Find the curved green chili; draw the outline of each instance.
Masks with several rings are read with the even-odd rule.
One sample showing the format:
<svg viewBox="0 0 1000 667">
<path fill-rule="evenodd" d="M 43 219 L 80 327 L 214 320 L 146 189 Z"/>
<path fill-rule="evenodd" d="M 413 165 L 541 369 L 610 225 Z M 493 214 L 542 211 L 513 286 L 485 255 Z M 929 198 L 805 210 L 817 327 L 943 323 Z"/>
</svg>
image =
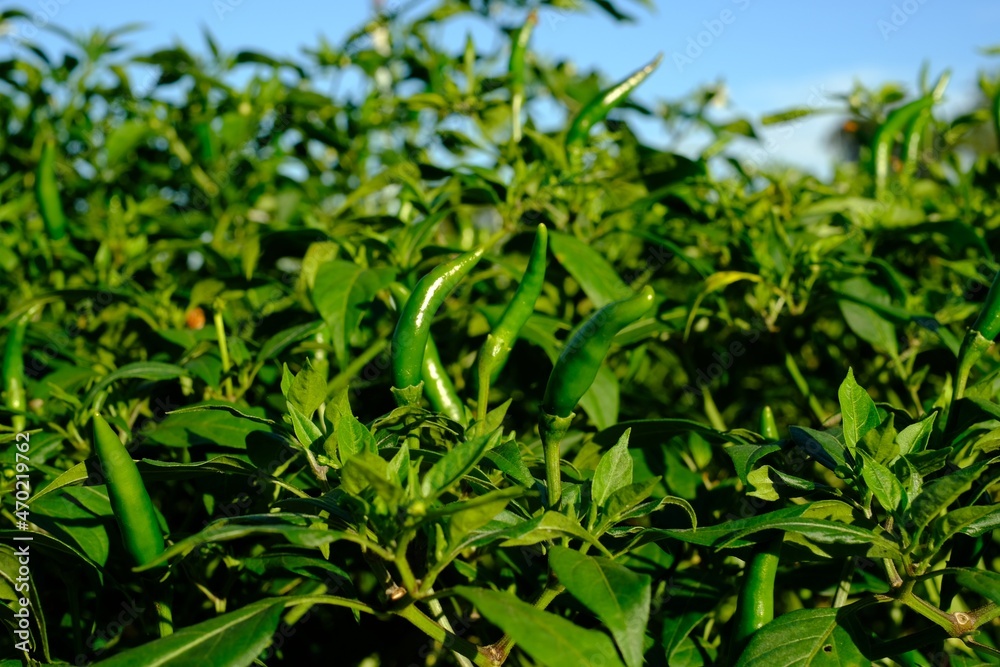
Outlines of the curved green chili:
<svg viewBox="0 0 1000 667">
<path fill-rule="evenodd" d="M 776 539 L 756 547 L 753 555 L 745 567 L 742 586 L 739 593 L 735 616 L 734 639 L 737 655 L 743 650 L 751 635 L 773 619 L 774 615 L 774 585 L 780 558 L 782 540 Z"/>
<path fill-rule="evenodd" d="M 760 421 L 760 434 L 769 440 L 777 440 L 780 438 L 776 421 L 772 410 L 770 406 L 765 406 L 761 412 Z"/>
<path fill-rule="evenodd" d="M 604 90 L 582 108 L 574 118 L 566 136 L 566 146 L 573 146 L 584 142 L 593 126 L 603 120 L 609 112 L 624 101 L 632 91 L 636 88 L 657 68 L 663 57 L 661 52 L 650 63 L 638 70 L 610 88 Z"/>
<path fill-rule="evenodd" d="M 98 414 L 93 415 L 94 446 L 104 472 L 110 503 L 122 535 L 124 546 L 137 565 L 144 565 L 164 551 L 164 542 L 153 504 L 146 490 L 136 465 L 125 447 L 105 420 Z"/>
<path fill-rule="evenodd" d="M 13 325 L 8 334 L 3 357 L 3 379 L 7 405 L 10 409 L 19 413 L 23 413 L 26 409 L 25 378 L 23 356 L 23 347 L 28 321 L 28 316 L 24 315 Z M 12 417 L 12 425 L 15 432 L 22 432 L 26 427 L 26 417 L 22 414 L 16 414 Z"/>
<path fill-rule="evenodd" d="M 66 220 L 64 215 L 55 174 L 55 141 L 50 138 L 43 143 L 42 152 L 36 175 L 35 184 L 36 195 L 40 212 L 50 240 L 59 240 L 65 236 L 66 226 Z"/>
<path fill-rule="evenodd" d="M 971 329 L 978 332 L 985 338 L 991 341 L 995 340 L 1000 331 L 1000 271 L 994 277 L 980 312 Z"/>
<path fill-rule="evenodd" d="M 401 393 L 397 394 L 405 405 L 415 403 L 419 400 L 419 392 L 415 389 L 420 383 L 426 344 L 429 338 L 431 320 L 440 306 L 463 278 L 474 268 L 486 250 L 485 246 L 462 255 L 437 267 L 421 279 L 402 308 L 394 333 L 391 352 L 395 387 Z"/>
<path fill-rule="evenodd" d="M 963 397 L 970 372 L 982 356 L 989 348 L 1000 333 L 1000 271 L 995 276 L 978 316 L 964 338 L 958 356 L 958 364 L 955 377 L 952 400 L 957 400 Z"/>
<path fill-rule="evenodd" d="M 654 291 L 647 285 L 639 294 L 608 304 L 593 314 L 587 322 L 579 328 L 567 344 L 557 360 L 548 380 L 542 404 L 543 412 L 560 417 L 569 417 L 582 397 L 594 381 L 614 338 L 622 329 L 645 315 L 653 305 Z"/>
<path fill-rule="evenodd" d="M 444 414 L 454 421 L 464 425 L 466 421 L 465 408 L 451 379 L 448 375 L 439 355 L 437 348 L 432 339 L 428 338 L 422 369 L 422 377 L 424 392 L 433 408 L 438 412 Z"/>
<path fill-rule="evenodd" d="M 421 367 L 421 379 L 423 383 L 423 392 L 435 410 L 446 415 L 452 420 L 465 425 L 466 421 L 465 407 L 444 367 L 432 338 L 428 335 Z M 391 283 L 390 290 L 399 305 L 407 303 L 410 297 L 410 292 L 402 285 L 398 283 Z"/>
<path fill-rule="evenodd" d="M 877 194 L 881 194 L 884 190 L 887 183 L 890 160 L 896 136 L 912 121 L 935 103 L 934 96 L 927 95 L 894 110 L 889 114 L 886 120 L 878 129 L 873 140 L 873 154 Z"/>
<path fill-rule="evenodd" d="M 546 466 L 548 502 L 550 507 L 556 507 L 561 494 L 561 480 L 559 464 L 559 445 L 573 418 L 573 410 L 594 381 L 616 335 L 624 328 L 646 314 L 653 305 L 654 291 L 647 285 L 638 295 L 608 304 L 592 315 L 584 325 L 579 328 L 561 352 L 549 377 L 541 407 L 539 429 L 543 445 Z"/>
<path fill-rule="evenodd" d="M 494 372 L 504 365 L 523 326 L 534 311 L 535 304 L 544 286 L 547 256 L 547 227 L 539 223 L 526 270 L 511 300 L 497 324 L 488 335 L 478 354 L 477 376 L 479 385 L 477 411 L 477 417 L 480 421 L 485 418 L 490 384 Z"/>
<path fill-rule="evenodd" d="M 512 124 L 512 141 L 516 143 L 520 142 L 522 134 L 521 115 L 524 99 L 524 68 L 527 49 L 533 29 L 537 21 L 537 10 L 532 10 L 529 14 L 525 23 L 513 36 L 509 64 Z"/>
</svg>

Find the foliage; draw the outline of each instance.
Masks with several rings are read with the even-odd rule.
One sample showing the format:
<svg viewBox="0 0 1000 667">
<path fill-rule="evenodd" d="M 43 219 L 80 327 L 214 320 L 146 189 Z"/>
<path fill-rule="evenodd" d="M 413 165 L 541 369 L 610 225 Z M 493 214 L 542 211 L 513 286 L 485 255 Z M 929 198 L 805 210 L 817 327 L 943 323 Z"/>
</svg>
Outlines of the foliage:
<svg viewBox="0 0 1000 667">
<path fill-rule="evenodd" d="M 43 664 L 315 664 L 364 664 L 730 665 L 990 664 L 997 657 L 997 499 L 998 359 L 974 322 L 994 276 L 1000 166 L 995 147 L 1000 82 L 982 75 L 983 106 L 949 121 L 936 114 L 948 76 L 909 94 L 897 86 L 849 92 L 835 111 L 867 134 L 829 182 L 735 157 L 733 142 L 759 142 L 760 125 L 718 115 L 716 88 L 648 107 L 615 83 L 533 54 L 529 34 L 557 13 L 591 7 L 625 21 L 619 1 L 505 3 L 444 0 L 430 9 L 389 9 L 337 46 L 326 42 L 287 62 L 254 51 L 226 52 L 207 35 L 205 54 L 177 46 L 135 56 L 123 47 L 130 28 L 72 37 L 60 58 L 25 40 L 0 68 L 0 266 L 5 369 L 3 452 L 0 619 L 17 630 L 17 522 L 31 525 L 31 657 Z M 439 391 L 461 397 L 452 411 L 429 409 L 418 393 L 395 404 L 390 339 L 416 281 L 457 254 L 479 249 L 485 255 L 431 318 Z M 551 368 L 586 318 L 648 286 L 654 308 L 619 333 L 551 457 L 536 429 Z M 103 414 L 136 461 L 167 541 L 162 554 L 136 567 L 126 549 L 91 436 L 94 414 Z M 480 406 L 475 357 L 524 276 L 539 222 L 548 228 L 549 264 L 534 308 Z M 770 620 L 744 642 L 732 639 L 745 562 L 774 540 L 782 542 Z M 708 131 L 714 139 L 699 155 L 685 156 L 645 144 L 626 120 L 640 114 L 659 120 L 672 132 Z M 450 52 L 433 39 L 435 25 L 477 20 L 508 38 L 501 50 Z M 796 119 L 826 110 L 800 107 L 765 119 L 794 134 Z M 730 425 L 755 424 L 766 405 L 776 415 L 780 437 Z M 562 488 L 557 506 L 546 503 L 546 455 Z M 542 103 L 565 110 L 565 123 L 548 128 Z M 5 657 L 26 657 L 13 631 L 3 643 Z M 16 31 L 28 16 L 8 9 L 0 23 Z M 333 94 L 330 83 L 361 81 Z M 28 479 L 30 506 L 18 501 Z"/>
</svg>

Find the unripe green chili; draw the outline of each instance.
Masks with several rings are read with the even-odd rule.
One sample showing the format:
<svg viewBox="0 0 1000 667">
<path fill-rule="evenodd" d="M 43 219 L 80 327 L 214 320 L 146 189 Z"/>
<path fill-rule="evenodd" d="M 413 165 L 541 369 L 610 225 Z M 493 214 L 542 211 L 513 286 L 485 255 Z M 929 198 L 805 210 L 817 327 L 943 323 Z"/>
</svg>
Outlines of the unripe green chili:
<svg viewBox="0 0 1000 667">
<path fill-rule="evenodd" d="M 66 220 L 64 215 L 55 174 L 55 160 L 56 156 L 54 140 L 50 138 L 43 143 L 42 152 L 36 175 L 35 183 L 36 195 L 40 212 L 50 240 L 59 240 L 65 236 Z"/>
<path fill-rule="evenodd" d="M 23 347 L 28 321 L 28 316 L 24 314 L 9 331 L 5 347 L 3 359 L 3 372 L 4 388 L 7 406 L 12 410 L 19 412 L 25 412 L 26 406 L 25 379 L 23 357 Z M 22 414 L 15 414 L 12 419 L 12 425 L 15 432 L 23 431 L 26 427 L 26 417 Z"/>
<path fill-rule="evenodd" d="M 494 371 L 504 365 L 523 326 L 534 311 L 535 304 L 544 286 L 547 256 L 547 227 L 539 223 L 526 270 L 511 300 L 497 324 L 489 334 L 479 351 L 477 359 L 479 390 L 478 394 L 477 417 L 480 421 L 485 419 L 490 384 Z"/>
<path fill-rule="evenodd" d="M 421 279 L 402 308 L 394 333 L 392 345 L 392 361 L 397 399 L 404 404 L 413 404 L 419 400 L 419 392 L 416 388 L 420 382 L 426 345 L 429 338 L 431 321 L 437 310 L 459 283 L 475 266 L 486 250 L 485 246 L 462 255 L 437 267 Z"/>
<path fill-rule="evenodd" d="M 434 409 L 446 415 L 453 420 L 465 425 L 466 421 L 465 408 L 455 388 L 442 363 L 436 346 L 430 336 L 428 335 L 421 368 L 421 375 L 423 391 Z M 407 303 L 410 297 L 409 289 L 398 283 L 391 283 L 390 291 L 399 305 Z"/>
<path fill-rule="evenodd" d="M 963 340 L 958 357 L 958 366 L 956 372 L 953 390 L 953 400 L 957 400 L 963 397 L 969 374 L 978 361 L 989 348 L 1000 332 L 1000 271 L 994 277 L 993 281 L 977 318 Z"/>
<path fill-rule="evenodd" d="M 437 348 L 432 339 L 428 338 L 422 369 L 422 377 L 424 392 L 433 408 L 438 412 L 446 415 L 454 421 L 464 425 L 466 421 L 465 408 L 440 358 Z"/>
<path fill-rule="evenodd" d="M 737 609 L 735 615 L 734 640 L 737 656 L 743 650 L 751 635 L 773 619 L 774 615 L 774 587 L 777 570 L 779 563 L 782 540 L 776 539 L 756 547 L 753 555 L 745 567 L 742 586 L 738 598 Z"/>
<path fill-rule="evenodd" d="M 978 332 L 985 338 L 991 341 L 995 340 L 1000 331 L 1000 271 L 994 278 L 981 310 L 975 322 L 972 326 L 972 330 Z"/>
<path fill-rule="evenodd" d="M 566 143 L 568 147 L 583 143 L 587 138 L 592 127 L 603 120 L 609 112 L 624 101 L 632 91 L 640 85 L 658 66 L 662 59 L 662 54 L 659 54 L 648 64 L 627 77 L 620 82 L 598 94 L 595 98 L 585 105 L 573 120 L 566 136 Z"/>
<path fill-rule="evenodd" d="M 125 548 L 137 565 L 145 565 L 164 551 L 164 542 L 153 504 L 146 490 L 136 465 L 126 448 L 108 424 L 98 413 L 93 418 L 94 446 L 104 472 L 110 503 L 121 532 Z"/>
<path fill-rule="evenodd" d="M 537 10 L 532 10 L 529 14 L 525 23 L 513 36 L 509 64 L 512 124 L 512 141 L 516 143 L 520 142 L 522 134 L 521 123 L 521 115 L 524 98 L 524 68 L 527 49 L 533 29 L 537 21 Z"/>
<path fill-rule="evenodd" d="M 614 338 L 622 329 L 645 315 L 653 305 L 654 291 L 647 285 L 639 294 L 608 304 L 593 314 L 589 320 L 578 329 L 562 351 L 549 377 L 541 408 L 549 414 L 561 417 L 569 417 L 582 397 L 593 383 Z"/>
<path fill-rule="evenodd" d="M 779 440 L 779 434 L 777 424 L 775 420 L 773 412 L 770 406 L 765 406 L 761 412 L 760 421 L 760 434 L 769 440 Z"/>
<path fill-rule="evenodd" d="M 578 329 L 561 352 L 549 377 L 541 407 L 539 428 L 543 444 L 547 475 L 548 502 L 550 507 L 556 507 L 561 494 L 561 481 L 559 465 L 559 445 L 572 420 L 574 409 L 594 381 L 616 335 L 624 328 L 646 314 L 652 307 L 655 295 L 651 287 L 647 286 L 638 295 L 608 304 L 592 315 L 585 324 Z"/>
</svg>

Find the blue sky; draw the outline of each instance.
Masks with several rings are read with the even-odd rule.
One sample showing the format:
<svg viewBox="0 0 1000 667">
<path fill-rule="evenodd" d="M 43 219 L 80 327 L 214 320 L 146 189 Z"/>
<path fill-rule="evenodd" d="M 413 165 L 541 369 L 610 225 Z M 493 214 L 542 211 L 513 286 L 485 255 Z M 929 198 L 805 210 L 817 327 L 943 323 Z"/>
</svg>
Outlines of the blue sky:
<svg viewBox="0 0 1000 667">
<path fill-rule="evenodd" d="M 944 113 L 958 111 L 974 97 L 977 72 L 1000 70 L 1000 59 L 980 55 L 976 49 L 1000 43 L 1000 4 L 992 0 L 970 0 L 949 3 L 942 0 L 842 0 L 838 2 L 808 2 L 749 0 L 656 0 L 652 13 L 633 0 L 618 0 L 618 5 L 638 17 L 636 23 L 619 25 L 595 9 L 583 14 L 546 10 L 533 37 L 532 49 L 549 58 L 573 60 L 581 69 L 598 68 L 611 79 L 620 78 L 662 51 L 665 61 L 638 93 L 642 101 L 678 97 L 707 82 L 725 81 L 734 111 L 754 116 L 791 107 L 822 103 L 822 96 L 847 90 L 855 78 L 869 84 L 898 81 L 913 89 L 921 63 L 929 62 L 934 76 L 946 67 L 954 70 Z M 109 28 L 135 21 L 147 26 L 131 38 L 136 50 L 144 51 L 178 42 L 203 48 L 202 29 L 207 27 L 226 51 L 249 47 L 272 54 L 294 56 L 323 34 L 334 43 L 361 24 L 371 12 L 371 0 L 171 0 L 167 2 L 137 2 L 133 0 L 25 0 L 15 5 L 75 32 L 97 27 Z M 766 156 L 828 173 L 832 158 L 822 139 L 836 121 L 827 117 L 797 125 L 794 132 L 776 133 Z M 502 37 L 478 20 L 454 20 L 439 31 L 444 44 L 459 47 L 468 31 L 489 50 L 502 48 Z M 642 133 L 651 143 L 666 144 L 669 138 L 656 124 L 644 123 Z M 58 46 L 57 38 L 41 36 L 42 43 Z M 0 39 L 0 56 L 10 51 Z"/>
</svg>

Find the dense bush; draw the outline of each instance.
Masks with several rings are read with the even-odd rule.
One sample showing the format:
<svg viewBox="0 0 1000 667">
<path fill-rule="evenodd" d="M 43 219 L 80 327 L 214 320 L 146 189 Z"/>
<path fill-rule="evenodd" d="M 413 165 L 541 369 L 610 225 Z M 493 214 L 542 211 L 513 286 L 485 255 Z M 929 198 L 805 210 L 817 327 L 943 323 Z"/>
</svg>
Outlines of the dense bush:
<svg viewBox="0 0 1000 667">
<path fill-rule="evenodd" d="M 949 79 L 924 76 L 913 93 L 896 85 L 848 91 L 839 110 L 853 153 L 828 181 L 756 160 L 768 147 L 734 157 L 733 141 L 756 146 L 763 123 L 787 129 L 821 110 L 804 106 L 758 121 L 724 116 L 715 87 L 647 109 L 627 95 L 643 74 L 623 87 L 531 53 L 531 27 L 564 2 L 545 2 L 532 14 L 492 4 L 444 0 L 427 14 L 381 14 L 338 46 L 323 42 L 293 62 L 250 51 L 227 53 L 207 35 L 204 54 L 178 46 L 136 56 L 122 48 L 127 29 L 73 37 L 59 56 L 23 39 L 0 69 L 0 255 L 5 394 L 0 583 L 5 655 L 51 664 L 338 664 L 743 665 L 981 665 L 997 661 L 996 451 L 1000 426 L 993 299 L 1000 171 L 996 148 L 999 81 L 983 73 L 981 106 L 949 120 L 936 113 Z M 580 353 L 615 303 L 649 286 L 654 307 L 622 329 L 562 435 L 540 407 L 556 359 Z M 427 273 L 476 248 L 485 254 L 433 316 L 421 392 L 398 392 L 401 345 L 390 345 L 409 294 Z M 480 393 L 479 350 L 521 284 L 540 222 L 548 229 L 547 269 L 541 291 L 502 371 Z M 432 27 L 470 14 L 509 37 L 503 50 L 450 52 L 430 37 Z M 640 114 L 661 120 L 667 132 L 705 132 L 713 139 L 700 155 L 681 156 L 643 143 L 627 121 Z M 143 508 L 167 538 L 151 558 L 134 545 Z M 142 479 L 119 500 L 130 467 L 108 432 L 124 441 Z M 559 129 L 542 129 L 542 103 L 566 110 Z M 10 9 L 0 23 L 19 36 L 30 17 Z M 30 534 L 30 577 L 18 577 L 24 536 Z M 611 2 L 592 0 L 614 19 L 622 16 Z"/>
</svg>

